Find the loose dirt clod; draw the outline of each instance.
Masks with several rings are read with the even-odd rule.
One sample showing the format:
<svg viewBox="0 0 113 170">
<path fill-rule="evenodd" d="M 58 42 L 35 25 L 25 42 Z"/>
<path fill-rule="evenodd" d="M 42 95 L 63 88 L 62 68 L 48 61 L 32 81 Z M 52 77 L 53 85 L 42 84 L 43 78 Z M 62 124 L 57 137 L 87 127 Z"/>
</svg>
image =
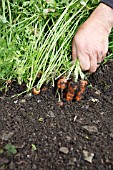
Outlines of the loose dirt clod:
<svg viewBox="0 0 113 170">
<path fill-rule="evenodd" d="M 91 133 L 95 133 L 99 131 L 98 130 L 96 126 L 85 125 L 81 127 Z"/>
<path fill-rule="evenodd" d="M 60 147 L 59 151 L 65 154 L 68 154 L 69 153 L 69 149 L 66 147 Z"/>
<path fill-rule="evenodd" d="M 94 157 L 94 153 L 91 153 L 87 151 L 83 150 L 83 152 L 84 160 L 89 161 L 87 162 L 92 163 L 93 157 Z"/>
</svg>

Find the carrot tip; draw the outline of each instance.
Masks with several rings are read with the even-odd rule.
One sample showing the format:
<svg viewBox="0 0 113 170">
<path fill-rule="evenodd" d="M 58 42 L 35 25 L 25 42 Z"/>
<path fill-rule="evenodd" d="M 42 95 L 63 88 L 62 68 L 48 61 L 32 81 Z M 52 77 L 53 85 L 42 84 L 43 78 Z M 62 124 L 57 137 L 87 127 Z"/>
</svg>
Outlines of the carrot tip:
<svg viewBox="0 0 113 170">
<path fill-rule="evenodd" d="M 76 101 L 80 101 L 81 100 L 81 96 L 76 96 Z"/>
<path fill-rule="evenodd" d="M 65 104 L 61 101 L 59 101 L 58 104 L 59 106 L 63 106 Z"/>
<path fill-rule="evenodd" d="M 36 88 L 32 88 L 34 89 L 32 91 L 34 95 L 36 95 L 40 94 L 40 90 L 36 90 Z"/>
</svg>

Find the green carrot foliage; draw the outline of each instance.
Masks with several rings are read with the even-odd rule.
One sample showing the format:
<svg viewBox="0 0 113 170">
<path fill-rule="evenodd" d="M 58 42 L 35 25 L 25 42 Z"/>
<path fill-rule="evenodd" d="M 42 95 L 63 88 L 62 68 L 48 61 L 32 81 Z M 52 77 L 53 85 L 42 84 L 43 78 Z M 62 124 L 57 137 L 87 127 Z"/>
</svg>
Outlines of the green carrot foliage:
<svg viewBox="0 0 113 170">
<path fill-rule="evenodd" d="M 74 68 L 71 63 L 71 45 L 72 39 L 78 28 L 88 17 L 93 10 L 98 4 L 98 0 L 88 1 L 90 0 L 37 0 L 39 1 L 33 0 L 26 1 L 22 0 L 2 0 L 0 3 L 1 8 L 0 9 L 0 87 L 3 87 L 4 83 L 8 80 L 16 79 L 20 85 L 24 82 L 27 84 L 27 90 L 30 90 L 33 86 L 36 79 L 38 73 L 41 73 L 41 78 L 37 85 L 37 87 L 39 90 L 43 83 L 52 82 L 53 79 L 58 77 L 62 74 L 66 74 L 67 77 L 75 70 L 76 66 Z M 110 42 L 109 47 L 113 53 L 113 35 L 111 32 L 110 38 Z M 79 73 L 81 73 L 80 68 L 79 69 Z M 76 71 L 75 75 L 78 73 Z"/>
</svg>

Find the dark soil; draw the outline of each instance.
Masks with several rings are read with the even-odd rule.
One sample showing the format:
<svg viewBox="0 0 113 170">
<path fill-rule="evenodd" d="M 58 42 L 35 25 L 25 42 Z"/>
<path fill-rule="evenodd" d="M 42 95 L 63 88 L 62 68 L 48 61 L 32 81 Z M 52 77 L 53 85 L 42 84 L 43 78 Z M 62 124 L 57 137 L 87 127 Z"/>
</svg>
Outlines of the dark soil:
<svg viewBox="0 0 113 170">
<path fill-rule="evenodd" d="M 112 170 L 113 168 L 113 61 L 109 61 L 107 64 L 99 68 L 96 73 L 90 76 L 89 81 L 92 85 L 92 88 L 87 88 L 86 92 L 83 99 L 79 102 L 64 102 L 64 104 L 61 108 L 58 104 L 58 99 L 53 95 L 51 87 L 46 91 L 38 95 L 27 94 L 12 98 L 10 96 L 25 89 L 25 85 L 21 86 L 21 87 L 13 83 L 8 92 L 0 97 L 0 170 Z M 9 150 L 5 149 L 6 144 L 8 144 L 11 143 L 17 150 L 17 154 L 11 154 Z"/>
</svg>

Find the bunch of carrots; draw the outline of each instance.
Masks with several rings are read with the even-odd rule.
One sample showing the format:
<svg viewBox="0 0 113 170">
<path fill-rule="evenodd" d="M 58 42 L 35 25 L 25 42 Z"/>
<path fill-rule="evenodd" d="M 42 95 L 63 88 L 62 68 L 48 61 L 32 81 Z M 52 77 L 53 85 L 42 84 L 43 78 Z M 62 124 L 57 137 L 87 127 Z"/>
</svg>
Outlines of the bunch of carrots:
<svg viewBox="0 0 113 170">
<path fill-rule="evenodd" d="M 71 80 L 69 81 L 68 79 L 67 81 L 65 77 L 61 77 L 57 82 L 57 89 L 61 91 L 64 91 L 64 96 L 67 102 L 68 101 L 74 101 L 72 100 L 80 101 L 82 98 L 83 94 L 85 91 L 86 87 L 88 83 L 87 80 L 80 80 L 79 83 L 77 83 Z"/>
<path fill-rule="evenodd" d="M 63 76 L 62 76 L 57 80 L 56 87 L 54 88 L 58 89 L 56 91 L 61 94 L 61 99 L 62 97 L 66 99 L 66 101 L 80 101 L 82 99 L 83 95 L 83 94 L 85 91 L 86 87 L 88 83 L 87 80 L 81 80 L 78 82 L 77 83 L 72 80 L 68 80 Z M 34 87 L 33 90 L 33 94 L 35 94 L 35 95 L 40 93 L 41 91 L 45 91 L 45 90 L 44 86 L 43 88 L 40 88 L 42 89 L 37 91 Z M 47 91 L 47 88 L 46 89 Z"/>
</svg>

